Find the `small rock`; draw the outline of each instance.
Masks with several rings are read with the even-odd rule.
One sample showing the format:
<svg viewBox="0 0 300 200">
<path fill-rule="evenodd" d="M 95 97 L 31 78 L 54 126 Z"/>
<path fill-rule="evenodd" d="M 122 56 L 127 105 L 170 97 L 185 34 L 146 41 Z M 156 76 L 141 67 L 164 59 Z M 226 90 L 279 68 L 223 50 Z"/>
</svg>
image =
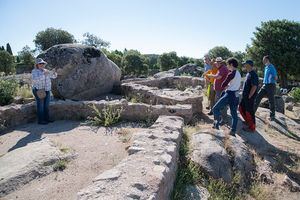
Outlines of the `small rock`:
<svg viewBox="0 0 300 200">
<path fill-rule="evenodd" d="M 131 155 L 141 151 L 144 151 L 145 149 L 141 147 L 136 147 L 132 146 L 128 148 L 128 154 Z"/>
<path fill-rule="evenodd" d="M 286 109 L 290 111 L 293 111 L 294 103 L 291 102 L 286 104 Z"/>
<path fill-rule="evenodd" d="M 114 180 L 119 178 L 121 174 L 121 172 L 115 169 L 111 169 L 109 170 L 108 170 L 104 172 L 95 178 L 94 181 L 105 180 Z"/>
<path fill-rule="evenodd" d="M 288 187 L 291 192 L 300 192 L 300 188 L 299 184 L 298 184 L 294 181 L 290 179 L 286 174 L 285 176 L 282 183 L 283 186 Z"/>
<path fill-rule="evenodd" d="M 184 195 L 184 199 L 187 200 L 208 200 L 208 199 L 210 195 L 207 189 L 203 187 L 195 185 L 188 185 L 185 189 Z"/>
<path fill-rule="evenodd" d="M 295 102 L 294 98 L 290 96 L 286 95 L 283 95 L 282 97 L 285 103 Z"/>
</svg>

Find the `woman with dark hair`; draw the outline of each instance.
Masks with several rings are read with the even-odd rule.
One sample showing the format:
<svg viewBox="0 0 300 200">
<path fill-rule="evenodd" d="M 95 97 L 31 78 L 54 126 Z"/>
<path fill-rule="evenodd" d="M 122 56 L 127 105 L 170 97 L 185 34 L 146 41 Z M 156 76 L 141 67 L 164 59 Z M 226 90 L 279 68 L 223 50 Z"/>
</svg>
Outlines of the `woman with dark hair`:
<svg viewBox="0 0 300 200">
<path fill-rule="evenodd" d="M 51 83 L 51 79 L 55 79 L 57 77 L 57 73 L 45 69 L 45 65 L 48 63 L 43 60 L 44 59 L 38 58 L 37 58 L 35 63 L 35 67 L 32 71 L 32 91 L 34 95 L 36 100 L 37 108 L 38 124 L 48 124 L 49 122 L 53 122 L 53 121 L 49 119 L 49 107 L 50 99 Z"/>
</svg>

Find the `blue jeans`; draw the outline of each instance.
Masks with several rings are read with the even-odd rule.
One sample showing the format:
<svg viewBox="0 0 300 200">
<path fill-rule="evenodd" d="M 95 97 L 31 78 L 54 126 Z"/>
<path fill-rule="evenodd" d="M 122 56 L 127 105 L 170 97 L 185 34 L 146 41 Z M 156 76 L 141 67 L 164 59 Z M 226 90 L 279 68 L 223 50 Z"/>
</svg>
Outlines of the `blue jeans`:
<svg viewBox="0 0 300 200">
<path fill-rule="evenodd" d="M 228 107 L 226 106 L 220 111 L 221 113 L 221 114 L 223 122 L 227 123 L 228 119 L 227 114 Z M 216 91 L 215 98 L 215 103 L 216 105 L 216 101 L 217 103 L 221 97 L 225 94 L 225 91 L 221 90 L 222 91 L 218 90 L 220 91 Z"/>
<path fill-rule="evenodd" d="M 236 132 L 237 124 L 238 121 L 237 110 L 239 102 L 239 98 L 236 91 L 226 91 L 224 95 L 220 98 L 213 108 L 214 118 L 216 121 L 216 125 L 215 123 L 216 128 L 219 128 L 220 123 L 221 119 L 221 110 L 225 107 L 229 105 L 232 118 L 231 130 L 234 132 Z"/>
<path fill-rule="evenodd" d="M 50 91 L 46 91 L 46 97 L 44 99 L 40 99 L 37 95 L 37 89 L 35 88 L 33 88 L 32 91 L 35 97 L 36 101 L 37 109 L 38 121 L 39 123 L 44 122 L 50 121 L 49 120 L 49 111 L 50 95 Z"/>
</svg>

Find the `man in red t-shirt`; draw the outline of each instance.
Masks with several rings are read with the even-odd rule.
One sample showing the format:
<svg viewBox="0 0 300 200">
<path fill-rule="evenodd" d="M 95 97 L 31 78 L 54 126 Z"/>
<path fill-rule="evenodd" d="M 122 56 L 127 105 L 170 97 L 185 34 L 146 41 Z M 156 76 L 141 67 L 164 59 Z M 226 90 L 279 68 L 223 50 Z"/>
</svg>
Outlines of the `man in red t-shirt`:
<svg viewBox="0 0 300 200">
<path fill-rule="evenodd" d="M 208 77 L 215 78 L 214 85 L 214 89 L 216 94 L 215 98 L 215 102 L 216 102 L 220 99 L 221 95 L 224 90 L 224 88 L 222 88 L 222 84 L 223 82 L 226 78 L 229 72 L 228 67 L 227 69 L 226 64 L 221 57 L 217 57 L 216 59 L 218 71 L 217 74 L 213 75 L 208 75 Z M 223 123 L 227 121 L 227 108 L 223 109 L 221 113 L 222 113 L 222 121 Z M 214 113 L 210 112 L 209 115 L 211 115 Z"/>
</svg>

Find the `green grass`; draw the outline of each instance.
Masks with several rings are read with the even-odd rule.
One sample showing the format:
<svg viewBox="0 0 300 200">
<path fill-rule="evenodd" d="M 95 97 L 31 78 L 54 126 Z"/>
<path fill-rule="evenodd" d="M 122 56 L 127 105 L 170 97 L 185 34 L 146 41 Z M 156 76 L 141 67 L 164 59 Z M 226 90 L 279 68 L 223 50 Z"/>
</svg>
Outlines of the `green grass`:
<svg viewBox="0 0 300 200">
<path fill-rule="evenodd" d="M 61 147 L 60 150 L 61 152 L 66 153 L 70 151 L 70 148 L 66 147 Z"/>
<path fill-rule="evenodd" d="M 53 171 L 63 171 L 65 168 L 66 170 L 66 168 L 68 161 L 65 159 L 62 159 L 58 160 L 58 161 L 54 163 L 53 167 Z"/>
<path fill-rule="evenodd" d="M 253 198 L 257 200 L 267 200 L 274 199 L 273 191 L 270 191 L 270 189 L 266 187 L 266 186 L 261 183 L 257 182 L 254 182 L 251 187 L 249 191 L 249 195 Z"/>
<path fill-rule="evenodd" d="M 93 110 L 94 115 L 93 117 L 89 116 L 88 119 L 87 123 L 94 126 L 103 126 L 108 127 L 120 121 L 121 114 L 123 110 L 123 108 L 116 108 L 112 105 L 106 105 L 101 111 L 94 105 L 96 104 L 91 104 L 93 105 L 89 107 Z"/>
<path fill-rule="evenodd" d="M 31 90 L 30 86 L 26 85 L 22 85 L 24 86 L 19 86 L 17 89 L 16 96 L 26 99 L 27 98 L 33 98 L 32 90 Z"/>
</svg>

